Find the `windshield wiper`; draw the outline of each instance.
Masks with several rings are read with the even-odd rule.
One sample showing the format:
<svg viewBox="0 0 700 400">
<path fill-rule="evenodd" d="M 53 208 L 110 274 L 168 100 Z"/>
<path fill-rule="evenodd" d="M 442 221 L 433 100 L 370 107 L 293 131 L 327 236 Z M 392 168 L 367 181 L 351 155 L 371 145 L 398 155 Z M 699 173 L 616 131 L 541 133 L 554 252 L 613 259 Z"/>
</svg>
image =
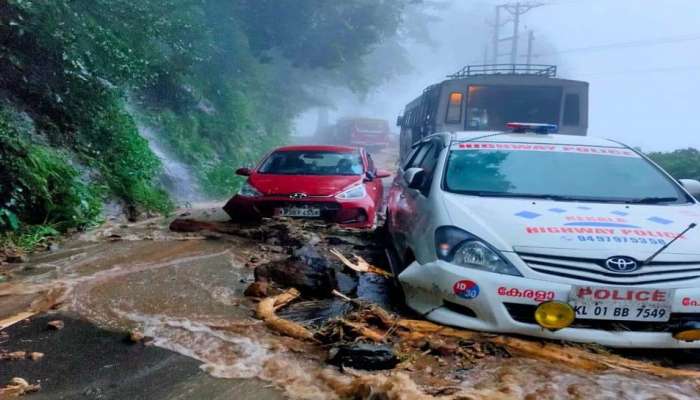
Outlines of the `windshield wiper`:
<svg viewBox="0 0 700 400">
<path fill-rule="evenodd" d="M 675 202 L 679 200 L 677 197 L 647 197 L 643 198 L 625 201 L 625 203 L 632 204 L 659 204 L 664 203 Z"/>
</svg>

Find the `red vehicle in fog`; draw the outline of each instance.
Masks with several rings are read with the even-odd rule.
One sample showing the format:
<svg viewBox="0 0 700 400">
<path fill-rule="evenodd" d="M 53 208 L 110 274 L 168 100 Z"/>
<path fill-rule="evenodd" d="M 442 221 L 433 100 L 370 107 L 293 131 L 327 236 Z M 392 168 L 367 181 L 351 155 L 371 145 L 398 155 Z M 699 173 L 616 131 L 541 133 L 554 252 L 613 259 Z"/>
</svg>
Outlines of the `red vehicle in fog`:
<svg viewBox="0 0 700 400">
<path fill-rule="evenodd" d="M 279 148 L 268 154 L 255 169 L 239 168 L 236 174 L 249 177 L 246 182 L 235 196 L 229 200 L 224 209 L 233 220 L 240 221 L 258 220 L 263 217 L 282 216 L 304 218 L 317 218 L 351 227 L 369 228 L 375 225 L 377 209 L 381 206 L 383 199 L 383 188 L 381 179 L 390 176 L 388 172 L 376 169 L 370 155 L 361 148 L 341 146 L 289 146 Z"/>
<path fill-rule="evenodd" d="M 342 118 L 336 123 L 335 134 L 335 143 L 340 144 L 347 144 L 353 146 L 363 147 L 372 150 L 378 150 L 386 147 L 390 144 L 391 134 L 387 120 L 367 118 Z"/>
</svg>

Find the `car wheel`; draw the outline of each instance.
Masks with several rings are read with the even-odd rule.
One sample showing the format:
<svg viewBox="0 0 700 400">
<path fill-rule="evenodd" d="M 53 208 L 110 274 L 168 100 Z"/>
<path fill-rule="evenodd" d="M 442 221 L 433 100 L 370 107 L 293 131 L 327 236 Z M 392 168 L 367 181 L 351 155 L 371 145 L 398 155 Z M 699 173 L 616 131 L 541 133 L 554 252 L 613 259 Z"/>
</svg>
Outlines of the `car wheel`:
<svg viewBox="0 0 700 400">
<path fill-rule="evenodd" d="M 388 260 L 390 269 L 392 274 L 392 289 L 394 296 L 397 301 L 398 305 L 405 305 L 405 293 L 401 284 L 398 278 L 398 276 L 405 268 L 401 265 L 401 261 L 393 247 L 389 241 L 385 249 L 385 253 Z"/>
</svg>

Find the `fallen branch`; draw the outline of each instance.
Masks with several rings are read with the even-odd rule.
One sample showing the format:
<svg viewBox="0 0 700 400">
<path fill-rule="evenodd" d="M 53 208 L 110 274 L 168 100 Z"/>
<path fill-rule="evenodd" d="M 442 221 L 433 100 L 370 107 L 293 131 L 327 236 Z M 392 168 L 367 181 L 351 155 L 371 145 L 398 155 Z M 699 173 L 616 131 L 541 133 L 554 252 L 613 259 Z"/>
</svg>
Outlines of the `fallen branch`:
<svg viewBox="0 0 700 400">
<path fill-rule="evenodd" d="M 700 379 L 700 371 L 663 367 L 647 362 L 632 360 L 619 356 L 607 354 L 597 354 L 581 349 L 549 342 L 540 342 L 499 335 L 490 335 L 446 327 L 423 320 L 410 320 L 400 319 L 396 325 L 409 331 L 408 339 L 420 339 L 433 335 L 445 336 L 468 340 L 476 339 L 502 346 L 514 353 L 564 364 L 574 368 L 595 371 L 613 369 L 647 373 L 653 375 L 665 378 L 693 378 Z"/>
<path fill-rule="evenodd" d="M 1 331 L 19 322 L 27 319 L 37 314 L 37 312 L 21 312 L 13 316 L 0 320 L 0 331 Z"/>
<path fill-rule="evenodd" d="M 339 321 L 342 325 L 347 327 L 357 333 L 360 337 L 365 338 L 377 343 L 384 343 L 386 338 L 386 334 L 384 332 L 380 332 L 369 327 L 363 323 L 353 322 L 342 319 Z"/>
<path fill-rule="evenodd" d="M 615 369 L 647 373 L 653 375 L 665 378 L 679 377 L 700 379 L 700 371 L 663 367 L 647 362 L 628 359 L 620 356 L 609 354 L 598 354 L 574 347 L 560 345 L 555 343 L 542 343 L 504 336 L 497 336 L 489 339 L 492 343 L 505 346 L 516 353 L 556 362 L 560 362 L 570 366 L 590 370 L 596 370 Z"/>
<path fill-rule="evenodd" d="M 355 304 L 358 303 L 353 299 L 340 292 L 336 289 L 332 289 L 332 294 L 347 302 Z"/>
<path fill-rule="evenodd" d="M 40 385 L 30 385 L 25 379 L 16 377 L 11 379 L 10 383 L 0 389 L 0 400 L 8 399 L 18 397 L 24 395 L 24 394 L 38 391 L 40 389 Z"/>
<path fill-rule="evenodd" d="M 700 371 L 663 367 L 648 362 L 632 360 L 616 355 L 594 353 L 580 348 L 549 342 L 522 339 L 508 336 L 489 334 L 452 328 L 422 320 L 402 319 L 376 305 L 370 305 L 358 312 L 359 320 L 342 319 L 337 322 L 353 331 L 357 337 L 365 338 L 378 343 L 385 343 L 394 333 L 404 341 L 418 341 L 440 336 L 491 344 L 503 347 L 509 352 L 565 365 L 573 368 L 591 371 L 618 370 L 622 371 L 644 373 L 664 378 L 685 378 L 700 379 Z M 295 289 L 291 289 L 279 295 L 265 298 L 258 304 L 257 315 L 272 329 L 289 336 L 302 339 L 314 340 L 313 333 L 300 324 L 277 317 L 275 311 L 297 298 L 300 293 Z M 334 290 L 334 295 L 346 301 L 356 304 L 360 303 Z M 373 320 L 385 330 L 378 330 L 366 322 Z M 343 260 L 336 250 L 334 254 Z"/>
<path fill-rule="evenodd" d="M 374 266 L 370 264 L 361 257 L 354 255 L 358 263 L 353 263 L 348 259 L 341 253 L 336 249 L 331 249 L 330 253 L 334 255 L 345 265 L 349 268 L 355 271 L 363 273 L 372 273 L 380 275 L 387 277 L 392 277 L 392 274 L 384 270 Z"/>
<path fill-rule="evenodd" d="M 268 297 L 260 301 L 256 311 L 258 318 L 262 319 L 268 327 L 284 335 L 300 339 L 311 340 L 315 340 L 312 332 L 306 328 L 299 324 L 279 317 L 275 314 L 276 310 L 280 309 L 300 296 L 299 290 L 292 288 L 276 296 Z"/>
<path fill-rule="evenodd" d="M 421 320 L 415 320 L 399 319 L 396 324 L 398 327 L 403 328 L 412 333 L 418 333 L 426 336 L 433 335 L 437 335 L 456 338 L 464 340 L 473 340 L 481 335 L 477 332 L 455 329 Z"/>
</svg>

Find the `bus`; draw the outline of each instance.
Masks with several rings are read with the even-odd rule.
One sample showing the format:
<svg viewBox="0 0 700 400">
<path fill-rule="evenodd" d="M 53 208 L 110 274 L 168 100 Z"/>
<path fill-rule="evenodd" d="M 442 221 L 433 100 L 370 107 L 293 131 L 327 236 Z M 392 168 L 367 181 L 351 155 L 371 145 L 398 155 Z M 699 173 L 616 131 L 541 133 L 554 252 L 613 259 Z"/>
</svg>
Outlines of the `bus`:
<svg viewBox="0 0 700 400">
<path fill-rule="evenodd" d="M 552 65 L 510 64 L 466 66 L 440 83 L 427 87 L 421 95 L 406 105 L 403 115 L 398 117 L 397 124 L 400 128 L 400 156 L 402 161 L 415 143 L 433 133 L 443 131 L 506 131 L 506 124 L 512 122 L 556 124 L 560 134 L 586 135 L 588 123 L 588 82 L 556 78 L 557 68 Z"/>
</svg>

